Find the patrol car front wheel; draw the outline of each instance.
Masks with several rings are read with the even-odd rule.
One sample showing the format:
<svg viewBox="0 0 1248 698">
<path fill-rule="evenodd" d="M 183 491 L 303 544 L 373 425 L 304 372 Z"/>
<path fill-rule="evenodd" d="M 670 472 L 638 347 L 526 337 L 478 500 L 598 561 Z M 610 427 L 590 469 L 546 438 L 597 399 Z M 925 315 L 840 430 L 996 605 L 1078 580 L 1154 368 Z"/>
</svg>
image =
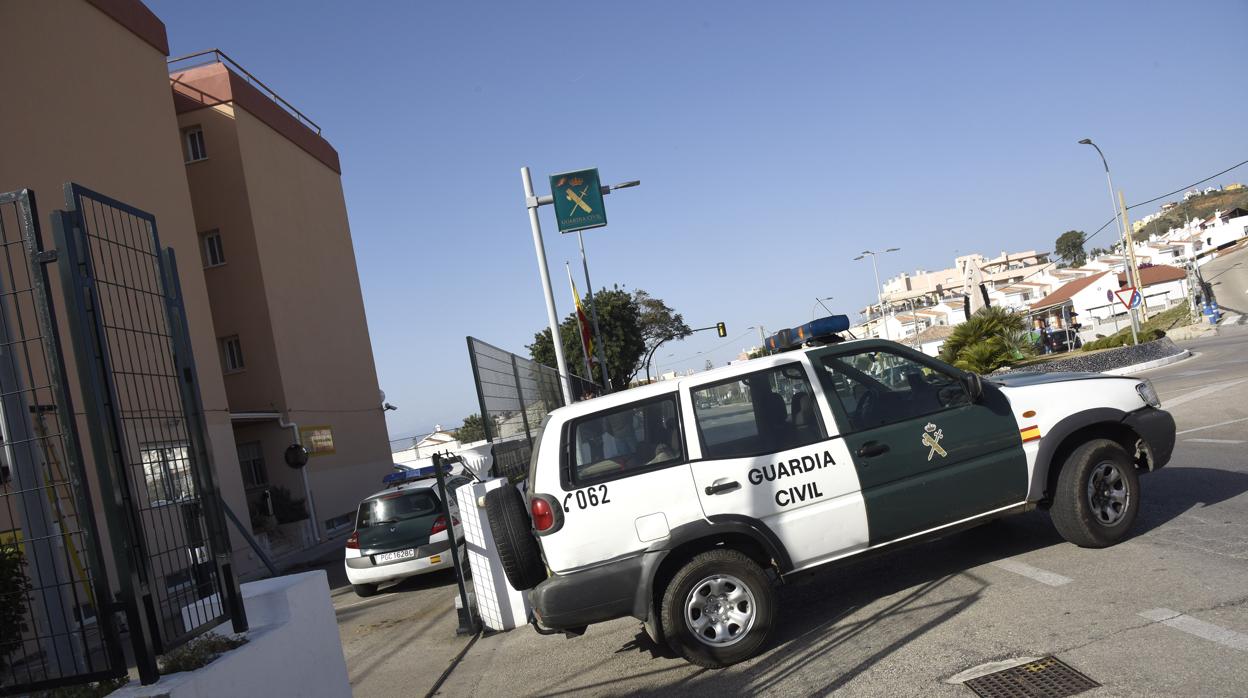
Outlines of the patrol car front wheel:
<svg viewBox="0 0 1248 698">
<path fill-rule="evenodd" d="M 1050 513 L 1052 520 L 1060 535 L 1068 541 L 1082 547 L 1101 548 L 1115 544 L 1125 538 L 1138 513 L 1140 494 L 1138 474 L 1127 452 L 1116 442 L 1106 439 L 1094 439 L 1080 446 L 1068 458 L 1060 471 Z"/>
<path fill-rule="evenodd" d="M 660 610 L 662 633 L 670 647 L 691 663 L 708 668 L 721 668 L 744 660 L 756 654 L 767 638 L 775 614 L 776 596 L 773 586 L 760 566 L 744 554 L 732 549 L 717 549 L 696 555 L 680 569 L 670 581 L 663 595 Z"/>
</svg>

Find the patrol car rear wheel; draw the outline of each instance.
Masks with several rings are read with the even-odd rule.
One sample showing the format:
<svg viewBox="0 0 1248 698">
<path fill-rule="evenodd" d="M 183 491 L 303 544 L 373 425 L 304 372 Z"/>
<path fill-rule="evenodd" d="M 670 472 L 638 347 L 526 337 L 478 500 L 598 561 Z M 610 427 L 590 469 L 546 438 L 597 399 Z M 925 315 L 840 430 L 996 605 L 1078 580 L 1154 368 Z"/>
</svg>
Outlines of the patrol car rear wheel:
<svg viewBox="0 0 1248 698">
<path fill-rule="evenodd" d="M 499 558 L 508 581 L 515 589 L 523 591 L 534 587 L 547 578 L 546 568 L 541 556 L 539 545 L 532 531 L 532 523 L 522 494 L 513 485 L 505 484 L 497 489 L 489 491 L 485 496 L 486 511 Z"/>
<path fill-rule="evenodd" d="M 1055 526 L 1064 539 L 1082 547 L 1100 548 L 1112 545 L 1125 538 L 1138 512 L 1140 494 L 1138 474 L 1127 452 L 1116 442 L 1106 439 L 1096 439 L 1081 445 L 1067 459 L 1060 472 L 1050 513 Z"/>
<path fill-rule="evenodd" d="M 661 605 L 662 632 L 669 646 L 691 663 L 708 668 L 721 668 L 744 660 L 756 654 L 765 641 L 772 625 L 776 606 L 775 590 L 760 566 L 744 554 L 732 549 L 716 549 L 695 556 L 676 573 L 665 590 Z"/>
</svg>

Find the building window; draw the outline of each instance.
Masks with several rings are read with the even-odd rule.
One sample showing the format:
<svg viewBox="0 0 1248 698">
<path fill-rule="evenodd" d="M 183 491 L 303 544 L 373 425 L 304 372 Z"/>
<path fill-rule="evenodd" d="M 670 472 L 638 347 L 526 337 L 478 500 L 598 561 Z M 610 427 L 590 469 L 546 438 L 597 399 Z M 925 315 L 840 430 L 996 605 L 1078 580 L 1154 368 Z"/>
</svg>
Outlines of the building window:
<svg viewBox="0 0 1248 698">
<path fill-rule="evenodd" d="M 185 444 L 147 446 L 141 449 L 141 457 L 148 495 L 149 507 L 156 507 L 194 499 L 196 495 L 188 450 Z"/>
<path fill-rule="evenodd" d="M 214 230 L 201 234 L 201 243 L 203 259 L 203 264 L 205 268 L 219 266 L 225 264 L 225 260 L 221 236 L 218 230 Z"/>
<path fill-rule="evenodd" d="M 207 159 L 203 132 L 201 127 L 196 126 L 183 131 L 186 160 L 188 163 Z"/>
<path fill-rule="evenodd" d="M 226 337 L 219 340 L 222 360 L 222 364 L 224 372 L 229 373 L 241 371 L 245 368 L 245 364 L 239 338 L 236 334 L 235 336 Z"/>
<path fill-rule="evenodd" d="M 249 489 L 268 485 L 267 472 L 264 460 L 261 442 L 238 443 L 237 451 L 245 487 Z"/>
</svg>

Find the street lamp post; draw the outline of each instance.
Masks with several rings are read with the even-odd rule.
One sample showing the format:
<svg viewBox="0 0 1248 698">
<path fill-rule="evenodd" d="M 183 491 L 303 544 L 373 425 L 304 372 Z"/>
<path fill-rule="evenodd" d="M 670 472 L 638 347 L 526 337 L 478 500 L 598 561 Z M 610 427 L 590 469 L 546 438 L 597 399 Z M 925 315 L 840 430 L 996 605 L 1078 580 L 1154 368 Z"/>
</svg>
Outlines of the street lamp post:
<svg viewBox="0 0 1248 698">
<path fill-rule="evenodd" d="M 573 396 L 570 373 L 567 367 L 559 331 L 559 322 L 553 294 L 538 212 L 540 206 L 554 204 L 553 195 L 537 196 L 534 192 L 530 170 L 526 167 L 521 167 L 521 173 L 526 202 L 540 275 L 542 281 L 548 319 L 560 382 L 565 404 L 572 404 Z M 634 180 L 610 186 L 600 186 L 601 194 L 605 195 L 614 190 L 638 186 L 640 181 Z"/>
<path fill-rule="evenodd" d="M 1096 149 L 1102 161 L 1106 174 L 1115 222 L 1122 221 L 1121 227 L 1123 244 L 1124 261 L 1129 283 L 1134 288 L 1142 295 L 1143 291 L 1138 285 L 1138 273 L 1133 262 L 1134 256 L 1133 244 L 1130 239 L 1130 233 L 1125 220 L 1125 211 L 1120 215 L 1118 202 L 1115 196 L 1115 191 L 1106 158 L 1100 148 L 1091 139 L 1085 138 L 1077 142 L 1080 144 L 1089 145 Z M 1136 308 L 1129 308 L 1130 313 L 1133 344 L 1138 344 L 1138 338 L 1139 322 Z"/>
<path fill-rule="evenodd" d="M 815 302 L 812 306 L 812 311 L 811 315 L 813 321 L 815 318 L 815 310 L 816 306 L 822 306 L 826 312 L 828 312 L 830 315 L 834 313 L 824 305 L 823 301 L 828 300 L 833 300 L 832 296 L 822 298 L 816 297 Z"/>
<path fill-rule="evenodd" d="M 872 263 L 877 293 L 877 301 L 881 317 L 881 321 L 883 321 L 883 312 L 882 289 L 879 279 L 878 272 L 878 267 L 876 261 L 876 256 L 880 254 L 898 251 L 900 248 L 893 247 L 879 252 L 865 250 L 858 256 L 852 259 L 854 262 L 870 256 Z M 883 322 L 884 331 L 885 339 L 890 339 L 887 323 Z"/>
</svg>

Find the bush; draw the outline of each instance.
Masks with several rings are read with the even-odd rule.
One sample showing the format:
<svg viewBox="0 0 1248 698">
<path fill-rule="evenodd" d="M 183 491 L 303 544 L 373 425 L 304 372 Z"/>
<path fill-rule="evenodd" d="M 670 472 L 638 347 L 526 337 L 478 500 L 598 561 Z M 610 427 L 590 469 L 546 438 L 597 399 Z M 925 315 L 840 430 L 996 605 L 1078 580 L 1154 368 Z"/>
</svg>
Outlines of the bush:
<svg viewBox="0 0 1248 698">
<path fill-rule="evenodd" d="M 1139 333 L 1140 344 L 1166 336 L 1166 330 L 1186 323 L 1190 317 L 1190 305 L 1185 302 L 1166 310 L 1142 323 Z M 1090 351 L 1131 345 L 1131 328 L 1127 327 L 1113 334 L 1082 345 L 1082 351 Z"/>
<path fill-rule="evenodd" d="M 287 488 L 277 486 L 269 489 L 275 518 L 281 524 L 297 522 L 309 518 L 304 499 L 295 499 Z"/>
<path fill-rule="evenodd" d="M 941 359 L 965 370 L 985 374 L 1024 358 L 1035 351 L 1027 337 L 1025 318 L 1006 309 L 995 306 L 989 306 L 979 310 L 966 321 L 956 326 L 942 347 L 940 354 Z"/>
<path fill-rule="evenodd" d="M 205 666 L 223 654 L 246 643 L 246 637 L 226 637 L 213 633 L 209 633 L 163 655 L 159 659 L 160 674 L 169 674 L 194 670 Z"/>
<path fill-rule="evenodd" d="M 8 657 L 22 645 L 23 634 L 29 630 L 26 607 L 22 601 L 32 588 L 30 581 L 25 572 L 27 563 L 20 547 L 15 544 L 0 544 L 0 670 L 7 669 Z"/>
</svg>

